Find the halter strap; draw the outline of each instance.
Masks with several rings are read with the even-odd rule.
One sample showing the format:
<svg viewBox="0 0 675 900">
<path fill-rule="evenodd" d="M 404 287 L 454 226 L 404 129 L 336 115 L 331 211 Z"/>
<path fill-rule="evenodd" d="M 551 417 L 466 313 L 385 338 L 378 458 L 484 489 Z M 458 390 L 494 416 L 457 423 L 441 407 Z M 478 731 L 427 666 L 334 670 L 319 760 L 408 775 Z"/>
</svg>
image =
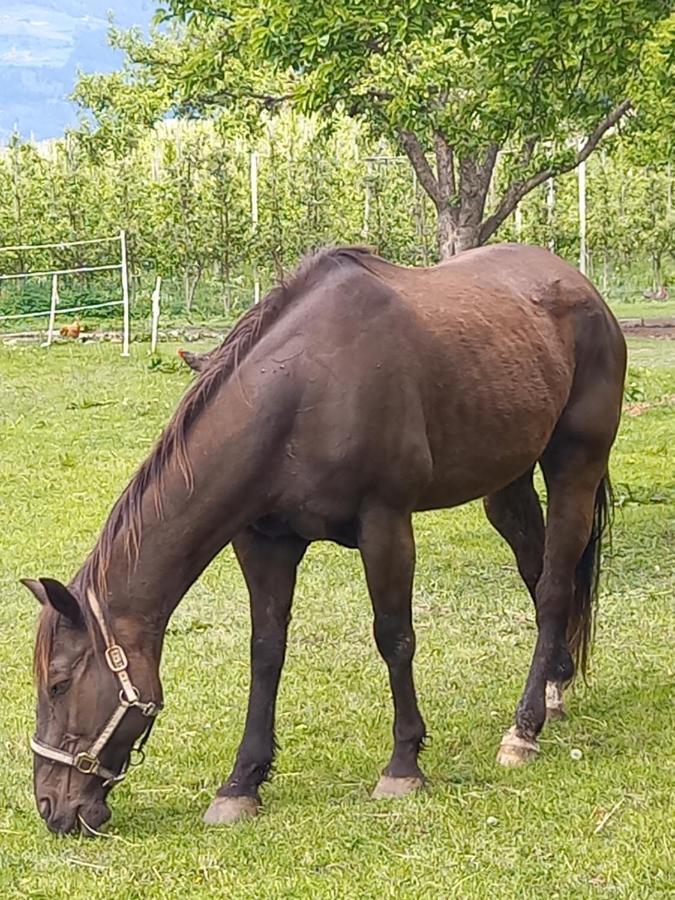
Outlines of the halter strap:
<svg viewBox="0 0 675 900">
<path fill-rule="evenodd" d="M 141 707 L 154 707 L 154 704 L 141 704 L 139 692 L 133 685 L 127 672 L 128 660 L 125 651 L 115 640 L 108 629 L 107 624 L 98 600 L 91 587 L 87 592 L 87 599 L 98 624 L 106 646 L 105 653 L 106 662 L 111 671 L 115 673 L 120 683 L 122 691 L 129 705 Z M 144 712 L 145 715 L 152 715 L 152 712 Z"/>
<path fill-rule="evenodd" d="M 161 705 L 150 701 L 142 703 L 139 690 L 132 683 L 128 673 L 128 661 L 125 651 L 115 640 L 108 627 L 98 600 L 93 590 L 87 589 L 87 598 L 102 635 L 106 647 L 104 656 L 107 666 L 116 676 L 120 684 L 119 702 L 96 739 L 87 750 L 72 754 L 59 748 L 54 748 L 33 737 L 29 743 L 34 753 L 49 760 L 73 767 L 82 773 L 94 775 L 103 779 L 107 785 L 124 779 L 130 762 L 131 752 L 120 772 L 116 773 L 103 766 L 100 761 L 100 755 L 128 710 L 133 707 L 137 709 L 150 720 L 137 744 L 132 750 L 142 754 L 143 748 L 150 734 L 155 718 L 161 709 Z"/>
<path fill-rule="evenodd" d="M 116 773 L 101 765 L 97 757 L 91 755 L 91 751 L 83 751 L 77 754 L 70 754 L 65 751 L 44 744 L 33 737 L 29 740 L 30 746 L 34 753 L 49 760 L 73 767 L 84 774 L 91 774 L 101 778 L 107 783 L 114 783 L 121 780 L 126 776 L 126 765 L 121 772 Z"/>
</svg>

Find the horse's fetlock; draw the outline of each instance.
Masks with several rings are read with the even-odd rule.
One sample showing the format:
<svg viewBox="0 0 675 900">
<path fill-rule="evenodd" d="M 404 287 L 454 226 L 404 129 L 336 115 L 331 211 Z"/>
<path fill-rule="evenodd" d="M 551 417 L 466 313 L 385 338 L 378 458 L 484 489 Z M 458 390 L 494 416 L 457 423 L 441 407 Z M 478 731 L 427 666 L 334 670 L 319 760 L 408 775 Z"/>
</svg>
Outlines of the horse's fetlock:
<svg viewBox="0 0 675 900">
<path fill-rule="evenodd" d="M 567 647 L 563 647 L 553 659 L 549 671 L 548 679 L 546 680 L 565 684 L 573 679 L 575 671 L 575 666 L 571 655 Z"/>
</svg>

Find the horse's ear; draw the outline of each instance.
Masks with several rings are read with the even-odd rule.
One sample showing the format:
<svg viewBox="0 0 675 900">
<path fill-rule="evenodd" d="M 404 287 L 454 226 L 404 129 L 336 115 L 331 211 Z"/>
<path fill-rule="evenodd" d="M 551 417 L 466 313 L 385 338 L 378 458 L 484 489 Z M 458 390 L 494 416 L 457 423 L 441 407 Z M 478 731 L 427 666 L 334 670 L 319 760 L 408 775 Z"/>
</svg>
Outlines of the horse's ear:
<svg viewBox="0 0 675 900">
<path fill-rule="evenodd" d="M 49 578 L 39 579 L 21 579 L 21 583 L 26 586 L 43 606 L 49 605 L 64 616 L 73 624 L 79 626 L 83 625 L 83 619 L 80 607 L 77 600 L 67 587 L 57 580 Z"/>
<path fill-rule="evenodd" d="M 203 370 L 207 364 L 208 358 L 208 354 L 200 354 L 182 349 L 178 350 L 178 354 L 189 367 L 198 372 Z"/>
</svg>

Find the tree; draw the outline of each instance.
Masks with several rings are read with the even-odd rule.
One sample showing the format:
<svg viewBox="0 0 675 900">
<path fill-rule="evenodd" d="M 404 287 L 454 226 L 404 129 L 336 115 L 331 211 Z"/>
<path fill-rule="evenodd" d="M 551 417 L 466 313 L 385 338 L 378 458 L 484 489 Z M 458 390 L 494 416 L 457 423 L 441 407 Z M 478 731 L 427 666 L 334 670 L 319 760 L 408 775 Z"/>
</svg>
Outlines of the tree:
<svg viewBox="0 0 675 900">
<path fill-rule="evenodd" d="M 655 98 L 669 75 L 662 51 L 669 29 L 669 0 L 513 0 L 492 3 L 487 0 L 336 0 L 329 5 L 321 0 L 260 0 L 168 0 L 170 8 L 158 17 L 171 26 L 168 34 L 157 31 L 147 43 L 137 34 L 115 35 L 127 53 L 129 84 L 140 79 L 164 97 L 167 106 L 195 114 L 222 112 L 243 118 L 254 129 L 259 108 L 275 112 L 283 103 L 294 103 L 302 112 L 317 112 L 329 119 L 342 111 L 366 123 L 373 135 L 398 141 L 437 211 L 439 251 L 444 257 L 489 240 L 525 196 L 552 176 L 572 170 L 592 153 L 604 137 L 626 119 L 632 128 L 640 123 L 633 97 Z M 486 203 L 498 160 L 507 174 L 504 188 L 488 208 Z M 645 53 L 649 55 L 649 84 L 643 88 L 641 76 Z"/>
</svg>

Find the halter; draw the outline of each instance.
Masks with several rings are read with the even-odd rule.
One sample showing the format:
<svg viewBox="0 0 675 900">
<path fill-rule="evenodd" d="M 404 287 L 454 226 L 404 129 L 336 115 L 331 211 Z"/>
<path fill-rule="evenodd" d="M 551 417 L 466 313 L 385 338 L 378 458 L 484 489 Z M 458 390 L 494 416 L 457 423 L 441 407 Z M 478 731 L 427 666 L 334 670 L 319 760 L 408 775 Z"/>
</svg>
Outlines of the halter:
<svg viewBox="0 0 675 900">
<path fill-rule="evenodd" d="M 74 768 L 83 774 L 90 774 L 103 779 L 106 786 L 123 780 L 130 764 L 132 752 L 139 753 L 143 760 L 143 748 L 149 737 L 156 717 L 163 705 L 158 703 L 141 701 L 140 693 L 131 681 L 128 672 L 128 661 L 125 651 L 116 641 L 108 629 L 98 601 L 93 591 L 88 589 L 87 598 L 98 624 L 106 646 L 105 653 L 105 660 L 108 667 L 116 676 L 121 686 L 118 704 L 99 735 L 87 750 L 75 754 L 71 754 L 43 743 L 34 737 L 29 742 L 34 753 L 42 757 Z M 137 744 L 131 750 L 120 771 L 116 773 L 103 766 L 100 761 L 100 755 L 128 710 L 132 708 L 138 709 L 149 721 Z"/>
</svg>

